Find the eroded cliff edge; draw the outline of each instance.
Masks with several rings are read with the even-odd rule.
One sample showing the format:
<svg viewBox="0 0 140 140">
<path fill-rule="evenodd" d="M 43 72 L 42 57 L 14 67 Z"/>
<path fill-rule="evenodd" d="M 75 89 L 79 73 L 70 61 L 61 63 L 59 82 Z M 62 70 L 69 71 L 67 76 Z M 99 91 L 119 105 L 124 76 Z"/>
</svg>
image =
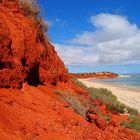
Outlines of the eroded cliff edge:
<svg viewBox="0 0 140 140">
<path fill-rule="evenodd" d="M 42 37 L 40 33 L 41 27 L 38 31 L 37 28 L 37 24 L 32 20 L 25 16 L 23 10 L 22 12 L 22 7 L 19 6 L 17 1 L 11 1 L 5 0 L 0 3 L 0 87 L 21 87 L 24 82 L 28 82 L 31 85 L 36 85 L 40 83 L 44 84 L 51 83 L 55 85 L 59 82 L 66 82 L 68 79 L 67 69 L 64 68 L 64 65 L 62 61 L 61 61 L 53 47 L 46 38 L 44 40 L 43 38 L 43 34 Z"/>
</svg>

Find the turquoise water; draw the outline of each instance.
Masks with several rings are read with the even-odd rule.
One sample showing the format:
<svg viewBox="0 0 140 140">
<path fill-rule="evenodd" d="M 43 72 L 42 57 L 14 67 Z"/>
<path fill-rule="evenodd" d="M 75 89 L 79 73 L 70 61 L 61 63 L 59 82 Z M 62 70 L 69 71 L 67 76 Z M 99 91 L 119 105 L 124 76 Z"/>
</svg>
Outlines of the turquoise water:
<svg viewBox="0 0 140 140">
<path fill-rule="evenodd" d="M 122 75 L 122 77 L 120 76 L 119 78 L 111 79 L 98 79 L 95 81 L 102 82 L 109 83 L 113 84 L 126 85 L 140 88 L 140 74 L 129 74 L 125 75 Z"/>
</svg>

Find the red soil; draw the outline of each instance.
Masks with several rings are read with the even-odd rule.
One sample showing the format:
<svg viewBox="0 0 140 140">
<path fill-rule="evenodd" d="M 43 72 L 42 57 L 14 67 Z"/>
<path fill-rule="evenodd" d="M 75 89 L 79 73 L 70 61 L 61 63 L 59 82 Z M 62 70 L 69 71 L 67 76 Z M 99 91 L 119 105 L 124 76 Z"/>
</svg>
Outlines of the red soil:
<svg viewBox="0 0 140 140">
<path fill-rule="evenodd" d="M 117 74 L 109 72 L 100 72 L 96 73 L 83 73 L 73 74 L 75 73 L 69 74 L 73 77 L 80 78 L 97 78 L 101 79 L 108 78 L 116 78 L 119 76 Z"/>
<path fill-rule="evenodd" d="M 72 140 L 91 140 L 102 140 L 113 139 L 118 140 L 122 139 L 133 140 L 138 140 L 140 137 L 140 133 L 121 127 L 119 123 L 123 120 L 127 120 L 127 116 L 122 116 L 116 113 L 112 113 L 106 109 L 106 105 L 99 100 L 95 101 L 82 89 L 72 83 L 66 70 L 63 63 L 57 55 L 53 47 L 47 40 L 43 41 L 39 39 L 38 33 L 33 22 L 25 16 L 15 0 L 4 0 L 0 2 L 0 140 Z M 70 103 L 65 101 L 63 97 L 55 92 L 58 91 L 63 91 L 66 97 L 72 96 L 87 108 L 86 114 L 86 118 L 75 112 L 71 107 Z M 110 115 L 111 119 L 109 122 L 104 121 L 100 115 L 96 111 L 93 107 L 98 107 L 99 111 L 104 115 Z"/>
<path fill-rule="evenodd" d="M 10 140 L 31 139 L 41 140 L 50 139 L 54 139 L 61 140 L 65 139 L 70 140 L 75 139 L 79 140 L 90 139 L 106 140 L 107 139 L 126 139 L 133 140 L 140 137 L 140 134 L 130 130 L 118 126 L 118 127 L 109 126 L 104 129 L 104 131 L 96 126 L 94 123 L 89 123 L 81 116 L 76 113 L 68 107 L 64 103 L 57 100 L 56 101 L 57 97 L 51 97 L 55 94 L 52 91 L 52 87 L 46 87 L 41 86 L 37 88 L 35 87 L 29 86 L 25 84 L 21 90 L 11 89 L 0 89 L 0 139 Z M 42 92 L 41 88 L 46 88 L 46 92 Z M 98 121 L 101 119 L 99 117 Z"/>
</svg>

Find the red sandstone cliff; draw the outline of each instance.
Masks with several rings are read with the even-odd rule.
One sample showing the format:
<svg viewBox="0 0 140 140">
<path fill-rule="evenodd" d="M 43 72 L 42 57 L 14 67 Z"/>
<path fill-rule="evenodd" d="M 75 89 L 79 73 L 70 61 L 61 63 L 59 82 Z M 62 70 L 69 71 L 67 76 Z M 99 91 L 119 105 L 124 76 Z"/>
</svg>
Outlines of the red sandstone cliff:
<svg viewBox="0 0 140 140">
<path fill-rule="evenodd" d="M 62 82 L 66 82 L 67 80 L 67 71 L 64 67 L 63 63 L 57 55 L 55 51 L 53 46 L 49 43 L 47 39 L 43 41 L 41 39 L 37 30 L 36 31 L 36 26 L 34 22 L 24 16 L 23 12 L 19 10 L 17 3 L 10 1 L 9 2 L 5 1 L 1 3 L 0 4 L 0 87 L 21 87 L 21 86 L 24 82 L 28 82 L 31 85 L 35 85 L 39 83 L 45 84 L 50 83 L 55 84 L 59 81 Z"/>
<path fill-rule="evenodd" d="M 2 0 L 0 3 L 0 140 L 72 140 L 74 139 L 79 140 L 100 140 L 113 139 L 117 140 L 122 139 L 136 140 L 140 137 L 140 133 L 122 127 L 118 124 L 123 120 L 127 120 L 127 116 L 122 116 L 117 113 L 113 113 L 106 109 L 106 105 L 99 100 L 95 101 L 82 89 L 72 83 L 65 68 L 63 63 L 60 59 L 52 46 L 47 39 L 42 39 L 39 35 L 35 22 L 25 16 L 23 11 L 19 6 L 16 0 Z M 97 106 L 104 115 L 110 114 L 112 120 L 108 123 L 101 118 L 94 109 L 89 106 Z M 71 106 L 75 103 L 81 112 L 76 112 Z M 67 102 L 74 98 L 76 102 Z M 83 110 L 87 113 L 82 116 Z"/>
</svg>

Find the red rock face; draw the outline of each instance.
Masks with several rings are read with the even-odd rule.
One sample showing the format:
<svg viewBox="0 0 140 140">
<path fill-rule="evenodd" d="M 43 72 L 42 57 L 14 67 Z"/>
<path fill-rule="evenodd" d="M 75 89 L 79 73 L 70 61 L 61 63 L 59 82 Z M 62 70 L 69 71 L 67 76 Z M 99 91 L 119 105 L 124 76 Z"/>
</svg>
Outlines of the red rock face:
<svg viewBox="0 0 140 140">
<path fill-rule="evenodd" d="M 43 41 L 39 40 L 39 36 L 34 24 L 34 22 L 25 17 L 22 13 L 23 12 L 17 12 L 18 10 L 18 6 L 14 8 L 11 8 L 11 6 L 16 6 L 15 2 L 9 2 L 3 1 L 5 2 L 0 3 L 0 56 L 0 87 L 21 87 L 22 83 L 27 81 L 30 85 L 35 85 L 39 83 L 44 83 L 42 84 L 50 83 L 56 85 L 58 81 L 62 82 L 66 82 L 68 78 L 67 74 L 67 70 L 64 68 L 64 64 L 63 63 L 57 55 L 55 51 L 53 46 L 47 41 L 49 40 Z M 7 3 L 9 3 L 9 7 L 7 7 Z M 15 10 L 10 10 L 13 9 Z"/>
</svg>

